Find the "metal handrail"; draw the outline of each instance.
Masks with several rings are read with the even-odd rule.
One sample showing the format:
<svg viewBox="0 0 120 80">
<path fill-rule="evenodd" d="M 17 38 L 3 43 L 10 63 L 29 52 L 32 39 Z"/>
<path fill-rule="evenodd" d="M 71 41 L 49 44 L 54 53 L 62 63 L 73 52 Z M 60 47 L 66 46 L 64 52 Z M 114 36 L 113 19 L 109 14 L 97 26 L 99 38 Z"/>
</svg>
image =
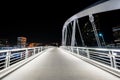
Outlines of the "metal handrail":
<svg viewBox="0 0 120 80">
<path fill-rule="evenodd" d="M 78 47 L 64 46 L 60 46 L 63 48 L 71 52 L 85 57 L 98 62 L 104 64 L 102 65 L 106 65 L 115 69 L 120 70 L 120 50 L 118 49 L 114 49 L 100 48 L 96 48 L 82 47 Z M 86 55 L 88 56 L 83 56 Z"/>
<path fill-rule="evenodd" d="M 40 46 L 40 47 L 26 48 L 15 49 L 7 50 L 0 50 L 0 70 L 2 70 L 9 67 L 10 66 L 21 61 L 26 59 L 44 50 L 50 47 L 48 46 Z"/>
</svg>

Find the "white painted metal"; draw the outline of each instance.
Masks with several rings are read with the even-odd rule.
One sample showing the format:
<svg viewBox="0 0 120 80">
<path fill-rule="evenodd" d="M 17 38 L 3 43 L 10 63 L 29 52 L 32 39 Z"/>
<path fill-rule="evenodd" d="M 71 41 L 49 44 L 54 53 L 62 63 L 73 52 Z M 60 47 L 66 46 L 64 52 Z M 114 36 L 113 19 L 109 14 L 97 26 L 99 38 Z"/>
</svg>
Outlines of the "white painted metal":
<svg viewBox="0 0 120 80">
<path fill-rule="evenodd" d="M 90 7 L 84 10 L 79 12 L 71 17 L 64 23 L 63 28 L 62 34 L 64 34 L 65 28 L 69 26 L 66 25 L 68 25 L 73 21 L 79 18 L 80 18 L 91 15 L 95 14 L 109 11 L 118 10 L 120 9 L 120 0 L 108 0 L 104 2 Z M 96 36 L 95 34 L 97 41 L 97 43 L 100 48 L 101 44 L 99 40 L 98 36 L 95 31 Z M 61 36 L 63 36 L 62 39 L 62 45 L 64 45 L 64 35 Z M 71 43 L 73 43 L 70 45 L 74 45 L 73 42 L 74 44 L 73 40 L 74 41 L 73 39 Z"/>
<path fill-rule="evenodd" d="M 68 51 L 69 49 L 69 52 L 71 47 L 73 53 L 78 52 L 79 50 L 79 55 L 82 55 L 83 56 L 82 52 L 83 53 L 84 51 L 84 55 L 88 55 L 83 57 L 87 57 L 88 58 L 99 62 L 109 66 L 118 70 L 120 70 L 120 50 L 118 49 L 114 49 L 100 48 L 96 48 L 82 47 L 77 47 L 67 46 L 66 47 Z M 63 47 L 64 49 L 65 47 L 65 46 Z M 76 50 L 78 51 L 75 51 Z"/>
<path fill-rule="evenodd" d="M 17 49 L 7 50 L 0 50 L 0 70 L 6 69 L 7 68 L 16 63 L 21 61 L 22 60 L 26 59 L 36 54 L 40 52 L 39 51 L 36 53 L 35 52 L 36 49 L 41 49 L 40 51 L 42 51 L 46 49 L 46 47 L 48 48 L 50 46 L 41 46 L 40 47 L 26 48 Z M 32 52 L 29 51 L 32 50 Z M 45 48 L 43 49 L 40 48 Z"/>
<path fill-rule="evenodd" d="M 68 38 L 69 44 L 70 46 L 71 38 L 71 34 L 72 36 L 70 29 L 70 27 L 68 27 Z"/>
<path fill-rule="evenodd" d="M 76 20 L 74 20 L 73 25 L 72 33 L 71 46 L 75 46 L 75 41 L 77 40 L 75 40 L 76 28 Z"/>
<path fill-rule="evenodd" d="M 43 54 L 39 56 L 25 65 L 21 67 L 4 78 L 1 80 L 119 80 L 120 78 L 117 77 L 105 71 L 82 60 L 77 58 L 74 56 L 66 52 L 65 51 L 58 48 L 55 48 L 49 51 L 47 51 Z"/>
<path fill-rule="evenodd" d="M 64 45 L 66 45 L 67 39 L 68 31 L 67 27 L 65 30 L 65 41 Z"/>
<path fill-rule="evenodd" d="M 99 39 L 98 34 L 94 20 L 94 17 L 91 13 L 89 16 L 90 23 L 91 22 L 94 33 L 98 46 L 99 47 L 101 47 L 101 44 Z"/>
<path fill-rule="evenodd" d="M 66 24 L 67 25 L 72 21 L 76 19 L 81 18 L 85 16 L 89 16 L 89 15 L 98 13 L 110 11 L 120 9 L 120 0 L 108 0 L 108 1 L 101 3 L 97 5 L 95 5 L 91 7 L 79 12 L 71 17 L 65 22 L 64 26 L 64 28 Z"/>
<path fill-rule="evenodd" d="M 81 47 L 76 47 L 68 46 L 64 47 L 66 46 L 62 47 L 61 45 L 61 48 L 65 49 L 73 53 L 70 53 L 76 56 L 82 58 L 80 59 L 85 59 L 86 62 L 86 59 L 88 63 L 89 62 L 92 64 L 102 68 L 103 69 L 115 75 L 120 77 L 120 50 L 116 49 L 107 49 L 103 48 L 105 49 L 101 48 L 95 48 Z M 78 52 L 79 50 L 79 54 L 75 52 Z M 72 50 L 73 51 L 70 50 L 71 48 Z M 75 51 L 76 50 L 78 51 Z"/>
</svg>

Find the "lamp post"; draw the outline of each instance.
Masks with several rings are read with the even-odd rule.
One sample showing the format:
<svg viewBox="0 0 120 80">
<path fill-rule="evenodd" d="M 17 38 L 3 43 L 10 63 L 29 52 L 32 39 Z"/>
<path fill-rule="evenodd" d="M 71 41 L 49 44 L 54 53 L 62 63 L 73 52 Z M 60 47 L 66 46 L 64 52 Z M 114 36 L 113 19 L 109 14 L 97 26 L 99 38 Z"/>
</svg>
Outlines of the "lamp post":
<svg viewBox="0 0 120 80">
<path fill-rule="evenodd" d="M 101 37 L 103 45 L 106 46 L 106 44 L 102 33 L 99 33 L 100 38 Z"/>
</svg>

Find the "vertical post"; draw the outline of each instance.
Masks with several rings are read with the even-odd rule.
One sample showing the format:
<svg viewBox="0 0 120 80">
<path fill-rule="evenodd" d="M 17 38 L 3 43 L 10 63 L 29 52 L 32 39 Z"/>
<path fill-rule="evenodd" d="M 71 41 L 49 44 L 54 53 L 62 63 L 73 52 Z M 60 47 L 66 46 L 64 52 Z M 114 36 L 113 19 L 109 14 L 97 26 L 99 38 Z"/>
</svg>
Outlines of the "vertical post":
<svg viewBox="0 0 120 80">
<path fill-rule="evenodd" d="M 113 67 L 116 68 L 117 68 L 115 56 L 118 55 L 112 51 L 111 50 L 111 54 L 113 59 Z"/>
<path fill-rule="evenodd" d="M 8 51 L 6 55 L 6 63 L 5 67 L 9 67 L 10 65 L 10 59 L 11 51 Z"/>
<path fill-rule="evenodd" d="M 67 37 L 67 26 L 65 29 L 65 39 L 64 44 L 66 47 Z"/>
<path fill-rule="evenodd" d="M 114 67 L 113 59 L 112 54 L 112 53 L 113 52 L 109 51 L 109 55 L 111 64 L 111 67 Z"/>
<path fill-rule="evenodd" d="M 38 48 L 38 52 L 41 52 L 40 47 Z"/>
<path fill-rule="evenodd" d="M 114 68 L 117 68 L 115 57 L 114 55 L 113 58 Z"/>
<path fill-rule="evenodd" d="M 39 48 L 41 53 L 42 50 L 42 46 Z"/>
<path fill-rule="evenodd" d="M 74 47 L 72 45 L 72 53 L 74 53 Z"/>
<path fill-rule="evenodd" d="M 71 45 L 70 49 L 71 47 L 71 51 L 73 54 L 73 47 Z"/>
<path fill-rule="evenodd" d="M 33 55 L 37 54 L 34 52 L 36 52 L 36 48 L 34 48 Z"/>
<path fill-rule="evenodd" d="M 98 46 L 99 47 L 101 47 L 101 45 L 98 35 L 96 28 L 96 26 L 94 21 L 94 17 L 91 13 L 89 16 L 90 23 L 91 22 L 94 33 Z"/>
<path fill-rule="evenodd" d="M 65 32 L 66 26 L 64 26 L 62 30 L 62 46 L 66 46 L 65 43 Z"/>
<path fill-rule="evenodd" d="M 79 24 L 78 19 L 77 21 L 77 25 L 79 32 L 82 43 L 83 46 L 85 46 L 85 45 L 82 35 Z"/>
<path fill-rule="evenodd" d="M 62 33 L 62 46 L 64 46 L 64 28 L 63 26 Z"/>
<path fill-rule="evenodd" d="M 43 45 L 41 48 L 41 51 L 43 51 Z"/>
<path fill-rule="evenodd" d="M 79 48 L 77 46 L 77 53 L 79 56 Z"/>
<path fill-rule="evenodd" d="M 26 49 L 25 55 L 25 59 L 28 58 L 28 49 Z"/>
<path fill-rule="evenodd" d="M 74 20 L 72 32 L 72 37 L 71 42 L 71 46 L 75 46 L 75 39 L 76 27 L 76 20 Z"/>
<path fill-rule="evenodd" d="M 86 49 L 87 54 L 87 58 L 91 59 L 90 58 L 89 49 L 87 48 L 86 47 L 87 51 Z"/>
</svg>

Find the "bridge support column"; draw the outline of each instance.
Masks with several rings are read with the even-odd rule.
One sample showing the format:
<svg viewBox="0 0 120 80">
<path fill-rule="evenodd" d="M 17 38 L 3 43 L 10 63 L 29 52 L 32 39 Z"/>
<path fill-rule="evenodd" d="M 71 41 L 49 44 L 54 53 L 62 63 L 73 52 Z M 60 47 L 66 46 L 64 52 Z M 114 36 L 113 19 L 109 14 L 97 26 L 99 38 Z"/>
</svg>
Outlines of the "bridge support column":
<svg viewBox="0 0 120 80">
<path fill-rule="evenodd" d="M 76 27 L 76 20 L 74 20 L 73 25 L 72 33 L 71 46 L 75 46 L 75 39 Z"/>
</svg>

